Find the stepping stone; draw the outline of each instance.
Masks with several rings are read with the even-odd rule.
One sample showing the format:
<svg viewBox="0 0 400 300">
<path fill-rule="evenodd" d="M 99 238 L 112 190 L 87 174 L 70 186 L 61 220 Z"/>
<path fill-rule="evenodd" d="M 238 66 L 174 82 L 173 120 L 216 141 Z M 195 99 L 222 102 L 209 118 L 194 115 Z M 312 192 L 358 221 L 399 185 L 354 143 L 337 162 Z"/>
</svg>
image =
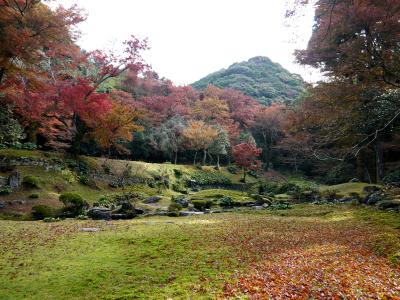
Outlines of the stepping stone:
<svg viewBox="0 0 400 300">
<path fill-rule="evenodd" d="M 97 232 L 102 230 L 99 228 L 81 228 L 81 231 L 86 232 Z"/>
</svg>

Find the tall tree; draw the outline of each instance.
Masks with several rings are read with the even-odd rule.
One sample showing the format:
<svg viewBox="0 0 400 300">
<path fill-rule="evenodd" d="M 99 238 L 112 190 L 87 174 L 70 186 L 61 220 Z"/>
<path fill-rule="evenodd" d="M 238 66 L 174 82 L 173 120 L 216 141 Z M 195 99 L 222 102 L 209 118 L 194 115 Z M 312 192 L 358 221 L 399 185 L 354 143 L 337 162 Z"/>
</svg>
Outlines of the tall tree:
<svg viewBox="0 0 400 300">
<path fill-rule="evenodd" d="M 111 150 L 114 149 L 120 153 L 128 153 L 128 151 L 124 145 L 127 142 L 132 141 L 134 132 L 143 130 L 142 126 L 136 124 L 136 121 L 141 117 L 141 113 L 130 103 L 119 101 L 114 99 L 113 101 L 111 110 L 102 115 L 98 116 L 94 122 L 87 124 L 94 129 L 91 134 L 98 145 L 105 150 L 107 150 L 109 157 L 111 154 Z M 116 96 L 117 100 L 120 97 Z"/>
<path fill-rule="evenodd" d="M 252 170 L 256 170 L 260 169 L 261 165 L 261 161 L 257 159 L 263 150 L 258 148 L 255 145 L 247 143 L 241 143 L 233 147 L 233 151 L 235 162 L 238 166 L 242 168 L 243 172 L 243 182 L 246 182 L 246 175 L 247 171 Z"/>
<path fill-rule="evenodd" d="M 77 36 L 75 25 L 85 20 L 80 10 L 75 6 L 69 9 L 65 9 L 60 7 L 53 11 L 45 4 L 38 0 L 18 0 L 12 1 L 0 0 L 0 84 L 5 80 L 12 81 L 15 79 L 19 80 L 22 75 L 27 80 L 35 81 L 40 73 L 35 72 L 37 64 L 41 63 L 49 52 L 56 52 L 68 56 L 69 50 Z"/>
<path fill-rule="evenodd" d="M 202 121 L 191 121 L 188 125 L 183 131 L 183 135 L 186 140 L 188 150 L 194 150 L 195 152 L 194 165 L 196 161 L 197 152 L 201 150 L 203 151 L 203 165 L 206 165 L 207 151 L 217 137 L 218 133 L 217 129 L 207 124 Z"/>
<path fill-rule="evenodd" d="M 181 116 L 175 116 L 168 120 L 159 127 L 154 129 L 152 134 L 150 136 L 150 142 L 153 147 L 160 151 L 169 153 L 171 160 L 173 160 L 176 165 L 178 161 L 178 153 L 183 147 L 185 139 L 183 135 L 183 132 L 186 126 L 186 122 Z"/>
</svg>

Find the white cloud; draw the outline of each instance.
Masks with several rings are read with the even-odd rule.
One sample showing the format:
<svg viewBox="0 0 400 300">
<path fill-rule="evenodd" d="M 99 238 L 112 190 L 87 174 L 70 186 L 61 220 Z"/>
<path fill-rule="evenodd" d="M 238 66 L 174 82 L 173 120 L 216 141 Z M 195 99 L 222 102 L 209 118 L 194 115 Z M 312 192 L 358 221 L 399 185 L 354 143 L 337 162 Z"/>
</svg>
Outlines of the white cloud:
<svg viewBox="0 0 400 300">
<path fill-rule="evenodd" d="M 266 56 L 279 63 L 292 72 L 300 73 L 305 79 L 310 80 L 317 78 L 315 74 L 310 74 L 310 70 L 300 67 L 294 63 L 293 51 L 297 48 L 304 48 L 311 34 L 312 20 L 313 16 L 311 11 L 304 17 L 296 30 L 297 35 L 301 38 L 294 42 L 290 41 L 293 36 L 294 27 L 285 27 L 285 7 L 284 0 L 131 0 L 115 0 L 111 1 L 99 0 L 57 0 L 56 3 L 60 3 L 67 7 L 75 3 L 86 10 L 88 17 L 87 21 L 79 26 L 83 34 L 78 44 L 88 50 L 109 47 L 113 44 L 117 45 L 132 34 L 141 38 L 148 37 L 151 48 L 144 56 L 146 60 L 160 75 L 168 78 L 179 84 L 189 84 L 212 72 L 225 68 L 235 62 L 243 61 L 255 56 Z"/>
</svg>

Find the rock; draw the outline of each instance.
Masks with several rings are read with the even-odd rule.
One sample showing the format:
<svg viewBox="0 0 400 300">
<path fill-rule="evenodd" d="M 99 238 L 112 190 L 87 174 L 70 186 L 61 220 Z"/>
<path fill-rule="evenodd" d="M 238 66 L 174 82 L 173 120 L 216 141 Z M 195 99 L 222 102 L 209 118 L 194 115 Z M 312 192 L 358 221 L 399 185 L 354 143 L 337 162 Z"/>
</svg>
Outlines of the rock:
<svg viewBox="0 0 400 300">
<path fill-rule="evenodd" d="M 11 205 L 15 205 L 19 206 L 17 205 L 22 205 L 26 204 L 26 201 L 24 200 L 11 200 L 13 201 L 9 201 L 8 204 Z"/>
<path fill-rule="evenodd" d="M 379 202 L 382 201 L 384 196 L 378 191 L 377 191 L 370 194 L 366 197 L 365 202 L 368 205 L 374 205 Z"/>
<path fill-rule="evenodd" d="M 114 220 L 124 220 L 128 219 L 128 218 L 127 214 L 119 213 L 114 213 L 116 214 L 111 214 L 111 219 Z"/>
<path fill-rule="evenodd" d="M 361 181 L 357 178 L 354 178 L 349 181 L 351 183 L 357 183 Z"/>
<path fill-rule="evenodd" d="M 342 198 L 338 200 L 340 204 L 341 203 L 348 203 L 353 201 L 353 199 L 348 197 L 343 197 L 345 198 Z"/>
<path fill-rule="evenodd" d="M 262 206 L 252 206 L 252 209 L 257 210 L 259 210 L 266 209 Z"/>
<path fill-rule="evenodd" d="M 98 232 L 102 230 L 99 228 L 81 228 L 81 231 L 86 232 Z"/>
<path fill-rule="evenodd" d="M 387 201 L 382 201 L 376 204 L 379 209 L 388 209 L 393 210 L 400 211 L 400 200 L 385 200 Z"/>
<path fill-rule="evenodd" d="M 183 208 L 188 208 L 189 205 L 189 201 L 187 200 L 185 196 L 181 195 L 175 197 L 173 197 L 173 201 L 176 203 L 180 204 Z"/>
<path fill-rule="evenodd" d="M 256 203 L 255 201 L 255 206 L 262 206 L 265 202 L 266 204 L 266 199 L 260 195 L 258 195 L 255 197 Z"/>
<path fill-rule="evenodd" d="M 160 201 L 163 198 L 159 196 L 151 196 L 153 197 L 149 197 L 144 200 L 143 203 L 148 204 L 156 203 Z"/>
<path fill-rule="evenodd" d="M 195 206 L 191 203 L 189 203 L 188 206 L 188 211 L 190 211 L 197 212 L 198 210 L 193 207 Z"/>
<path fill-rule="evenodd" d="M 0 209 L 5 208 L 6 204 L 5 201 L 0 201 Z"/>
<path fill-rule="evenodd" d="M 145 212 L 145 210 L 137 208 L 134 208 L 134 212 L 139 215 L 143 215 Z"/>
<path fill-rule="evenodd" d="M 0 176 L 0 188 L 6 186 L 8 183 L 8 179 L 5 177 Z"/>
<path fill-rule="evenodd" d="M 189 216 L 200 215 L 204 215 L 204 212 L 192 211 L 181 211 L 179 215 L 182 216 Z"/>
<path fill-rule="evenodd" d="M 376 192 L 381 190 L 382 189 L 376 186 L 366 186 L 363 188 L 363 192 L 369 194 Z"/>
<path fill-rule="evenodd" d="M 111 210 L 107 208 L 99 207 L 93 207 L 88 210 L 88 216 L 95 220 L 111 220 Z"/>
<path fill-rule="evenodd" d="M 21 176 L 19 172 L 15 172 L 11 174 L 8 179 L 8 184 L 11 188 L 14 191 L 18 191 L 20 187 L 21 183 Z"/>
</svg>

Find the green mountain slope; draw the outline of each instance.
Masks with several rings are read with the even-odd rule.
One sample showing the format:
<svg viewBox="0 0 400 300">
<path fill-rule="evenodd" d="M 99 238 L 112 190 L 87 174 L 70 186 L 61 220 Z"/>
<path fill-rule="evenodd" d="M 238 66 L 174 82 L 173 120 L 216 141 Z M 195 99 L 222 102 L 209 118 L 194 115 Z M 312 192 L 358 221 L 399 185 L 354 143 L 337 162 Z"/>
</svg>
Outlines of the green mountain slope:
<svg viewBox="0 0 400 300">
<path fill-rule="evenodd" d="M 253 57 L 247 61 L 233 64 L 227 69 L 223 69 L 207 76 L 192 84 L 195 89 L 204 89 L 210 84 L 214 85 L 221 88 L 231 88 L 239 90 L 248 95 L 254 98 L 263 104 L 268 105 L 274 102 L 292 102 L 299 98 L 304 92 L 304 82 L 300 75 L 290 73 L 280 65 L 271 61 L 268 57 Z"/>
</svg>

